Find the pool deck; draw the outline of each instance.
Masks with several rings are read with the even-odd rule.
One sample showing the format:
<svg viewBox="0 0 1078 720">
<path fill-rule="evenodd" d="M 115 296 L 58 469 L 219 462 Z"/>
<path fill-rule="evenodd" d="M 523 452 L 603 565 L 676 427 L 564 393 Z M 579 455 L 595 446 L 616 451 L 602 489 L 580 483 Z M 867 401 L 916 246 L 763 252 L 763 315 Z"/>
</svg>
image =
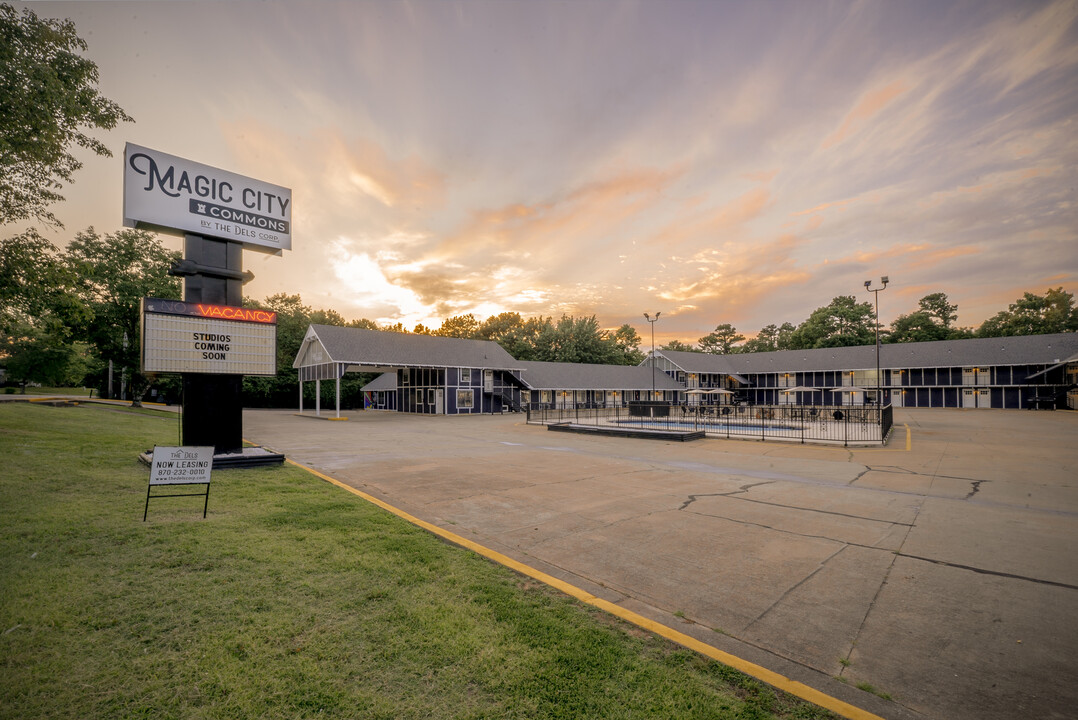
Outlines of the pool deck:
<svg viewBox="0 0 1078 720">
<path fill-rule="evenodd" d="M 374 497 L 615 604 L 885 718 L 1009 719 L 1016 717 L 1073 717 L 1078 703 L 1078 561 L 1078 413 L 1011 410 L 895 409 L 895 437 L 887 447 L 853 448 L 717 439 L 686 443 L 549 433 L 519 416 L 438 417 L 351 411 L 347 423 L 308 423 L 286 411 L 245 411 L 245 435 Z M 856 687 L 860 683 L 892 696 L 891 702 Z"/>
</svg>

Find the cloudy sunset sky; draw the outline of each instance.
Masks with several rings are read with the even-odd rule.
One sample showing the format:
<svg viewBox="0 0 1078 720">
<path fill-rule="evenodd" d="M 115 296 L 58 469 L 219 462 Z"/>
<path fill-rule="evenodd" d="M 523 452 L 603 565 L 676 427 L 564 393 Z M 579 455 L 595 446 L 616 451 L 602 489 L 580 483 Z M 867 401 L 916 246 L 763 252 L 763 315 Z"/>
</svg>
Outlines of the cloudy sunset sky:
<svg viewBox="0 0 1078 720">
<path fill-rule="evenodd" d="M 891 277 L 879 309 L 885 324 L 930 292 L 945 291 L 959 306 L 959 325 L 977 325 L 1026 291 L 1078 288 L 1078 2 L 1000 2 L 648 1 L 500 2 L 392 0 L 383 2 L 23 2 L 42 17 L 71 17 L 101 72 L 100 89 L 137 121 L 99 135 L 115 153 L 112 159 L 89 156 L 55 212 L 67 230 L 45 233 L 60 244 L 87 225 L 108 233 L 122 227 L 122 146 L 128 141 L 293 189 L 293 250 L 278 258 L 247 251 L 244 265 L 257 276 L 244 293 L 258 300 L 278 292 L 299 293 L 307 305 L 408 327 L 460 314 L 595 315 L 606 328 L 630 322 L 647 338 L 642 312 L 663 311 L 656 337 L 692 341 L 727 321 L 749 336 L 766 323 L 798 322 L 839 294 L 870 301 L 862 282 Z"/>
</svg>

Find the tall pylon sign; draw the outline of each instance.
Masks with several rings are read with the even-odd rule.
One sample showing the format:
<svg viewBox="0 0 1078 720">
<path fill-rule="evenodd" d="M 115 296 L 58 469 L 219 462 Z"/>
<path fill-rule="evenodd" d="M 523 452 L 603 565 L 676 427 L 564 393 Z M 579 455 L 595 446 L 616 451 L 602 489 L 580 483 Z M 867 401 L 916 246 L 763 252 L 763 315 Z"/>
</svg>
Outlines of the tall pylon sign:
<svg viewBox="0 0 1078 720">
<path fill-rule="evenodd" d="M 124 226 L 184 236 L 184 257 L 169 270 L 170 274 L 184 278 L 183 302 L 146 298 L 143 302 L 143 371 L 179 372 L 183 379 L 183 444 L 215 447 L 215 453 L 236 453 L 242 449 L 242 379 L 244 374 L 275 374 L 275 343 L 266 340 L 266 326 L 272 324 L 274 339 L 276 318 L 242 309 L 242 285 L 254 277 L 242 268 L 243 249 L 280 255 L 292 245 L 292 190 L 129 143 L 124 153 Z M 256 337 L 261 339 L 263 350 L 254 349 Z"/>
</svg>

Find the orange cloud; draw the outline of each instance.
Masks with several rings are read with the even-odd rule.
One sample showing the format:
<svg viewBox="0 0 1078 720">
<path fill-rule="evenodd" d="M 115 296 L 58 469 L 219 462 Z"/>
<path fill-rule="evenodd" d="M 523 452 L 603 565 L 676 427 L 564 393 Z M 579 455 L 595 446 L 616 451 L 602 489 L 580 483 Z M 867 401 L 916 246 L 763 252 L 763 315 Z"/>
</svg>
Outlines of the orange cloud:
<svg viewBox="0 0 1078 720">
<path fill-rule="evenodd" d="M 954 189 L 935 192 L 918 202 L 919 207 L 923 209 L 935 207 L 964 195 L 978 195 L 987 190 L 1005 191 L 1010 188 L 1016 187 L 1030 180 L 1058 175 L 1063 171 L 1059 165 L 1048 167 L 1029 167 L 989 174 L 982 183 L 974 186 L 959 186 Z"/>
<path fill-rule="evenodd" d="M 699 253 L 692 258 L 692 266 L 701 274 L 682 280 L 679 285 L 671 281 L 669 289 L 656 296 L 670 302 L 716 305 L 722 305 L 724 315 L 736 318 L 733 314 L 737 309 L 752 307 L 764 296 L 774 291 L 778 287 L 802 283 L 808 280 L 810 273 L 797 267 L 792 255 L 804 242 L 795 235 L 785 234 L 768 243 L 734 244 L 729 242 L 720 250 L 711 250 Z"/>
<path fill-rule="evenodd" d="M 828 149 L 840 143 L 848 137 L 863 128 L 872 118 L 883 110 L 895 99 L 909 90 L 910 86 L 902 80 L 897 80 L 882 88 L 865 94 L 845 117 L 840 127 L 823 141 L 822 148 Z"/>
<path fill-rule="evenodd" d="M 695 217 L 677 217 L 675 222 L 649 240 L 649 244 L 660 244 L 666 246 L 679 246 L 687 240 L 706 238 L 714 238 L 730 231 L 760 216 L 772 203 L 771 192 L 765 187 L 755 187 L 714 211 L 699 214 Z"/>
<path fill-rule="evenodd" d="M 296 213 L 307 211 L 312 215 L 323 213 L 323 209 L 312 207 L 312 201 L 326 200 L 329 206 L 353 205 L 366 196 L 386 208 L 405 205 L 440 206 L 445 198 L 445 179 L 443 174 L 416 156 L 397 157 L 377 143 L 363 137 L 349 137 L 338 131 L 326 129 L 300 138 L 298 147 L 295 138 L 256 120 L 247 118 L 223 124 L 222 137 L 236 139 L 229 147 L 244 168 L 251 168 L 250 173 L 305 192 L 305 203 L 296 202 Z"/>
<path fill-rule="evenodd" d="M 807 210 L 799 211 L 791 214 L 797 216 L 819 213 L 832 208 L 842 208 L 852 203 L 857 202 L 858 198 L 850 198 L 842 200 L 823 203 Z"/>
<path fill-rule="evenodd" d="M 742 177 L 753 182 L 764 184 L 768 184 L 778 175 L 778 170 L 773 170 L 769 171 L 759 171 L 746 173 L 742 175 Z"/>
<path fill-rule="evenodd" d="M 625 173 L 580 186 L 562 198 L 535 204 L 515 203 L 499 208 L 474 212 L 466 225 L 442 242 L 437 251 L 445 257 L 465 249 L 472 251 L 481 246 L 493 247 L 524 246 L 542 248 L 555 244 L 565 245 L 586 241 L 591 242 L 606 235 L 620 224 L 662 201 L 664 190 L 684 172 L 684 168 L 674 168 L 667 170 L 643 169 Z"/>
</svg>

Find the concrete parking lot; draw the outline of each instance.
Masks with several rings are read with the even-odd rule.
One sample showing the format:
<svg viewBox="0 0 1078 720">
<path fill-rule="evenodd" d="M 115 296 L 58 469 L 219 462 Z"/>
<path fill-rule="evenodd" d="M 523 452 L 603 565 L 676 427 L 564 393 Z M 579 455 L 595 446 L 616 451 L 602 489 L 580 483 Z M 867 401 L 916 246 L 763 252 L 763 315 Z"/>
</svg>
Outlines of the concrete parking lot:
<svg viewBox="0 0 1078 720">
<path fill-rule="evenodd" d="M 710 439 L 689 443 L 568 435 L 525 424 L 523 416 L 436 417 L 354 411 L 347 422 L 325 422 L 282 411 L 246 411 L 245 436 L 429 521 L 702 640 L 887 718 L 1074 718 L 1078 709 L 1078 412 L 896 409 L 895 435 L 886 448 L 861 449 Z"/>
</svg>

